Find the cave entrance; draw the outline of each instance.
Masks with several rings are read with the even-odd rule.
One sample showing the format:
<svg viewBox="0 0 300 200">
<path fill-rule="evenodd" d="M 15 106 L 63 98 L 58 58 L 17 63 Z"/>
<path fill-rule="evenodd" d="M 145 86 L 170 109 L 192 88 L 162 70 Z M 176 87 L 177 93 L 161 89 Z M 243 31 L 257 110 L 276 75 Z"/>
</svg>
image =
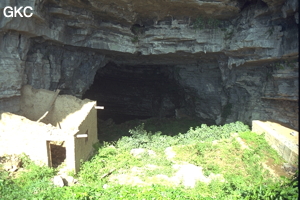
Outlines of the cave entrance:
<svg viewBox="0 0 300 200">
<path fill-rule="evenodd" d="M 175 109 L 180 107 L 183 97 L 183 91 L 175 80 L 173 66 L 159 65 L 138 65 L 134 66 L 120 65 L 110 62 L 104 67 L 99 69 L 96 74 L 93 83 L 83 96 L 85 98 L 96 100 L 99 106 L 104 106 L 106 109 L 98 111 L 98 118 L 102 120 L 107 120 L 111 118 L 116 124 L 135 119 L 145 119 L 153 117 L 163 118 L 175 116 Z"/>
</svg>

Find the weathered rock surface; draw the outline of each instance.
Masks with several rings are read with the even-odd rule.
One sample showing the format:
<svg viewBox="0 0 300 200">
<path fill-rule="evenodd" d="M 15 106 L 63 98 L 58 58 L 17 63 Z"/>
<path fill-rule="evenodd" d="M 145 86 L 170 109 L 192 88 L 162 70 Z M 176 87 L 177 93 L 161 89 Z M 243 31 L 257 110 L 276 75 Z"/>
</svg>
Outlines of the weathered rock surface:
<svg viewBox="0 0 300 200">
<path fill-rule="evenodd" d="M 164 90 L 160 91 L 150 85 L 137 84 L 134 90 L 117 97 L 121 89 L 106 93 L 107 100 L 100 97 L 99 101 L 110 102 L 122 113 L 137 116 L 156 116 L 163 117 L 173 115 L 176 108 L 184 108 L 189 115 L 198 117 L 206 122 L 220 124 L 237 120 L 248 123 L 253 119 L 273 119 L 298 129 L 298 33 L 299 15 L 297 0 L 260 0 L 254 1 L 222 0 L 218 1 L 172 0 L 161 1 L 115 0 L 110 1 L 98 0 L 69 0 L 65 1 L 43 0 L 12 1 L 8 0 L 0 2 L 0 110 L 15 112 L 19 109 L 20 88 L 24 84 L 30 84 L 37 88 L 53 89 L 60 88 L 64 94 L 71 94 L 81 97 L 93 83 L 96 72 L 102 76 L 114 81 L 121 87 L 129 83 L 141 83 L 139 76 L 145 77 L 151 67 L 153 71 L 148 74 L 149 80 L 154 72 L 166 78 L 165 84 L 159 83 L 164 89 L 167 83 L 171 83 L 169 93 Z M 30 18 L 6 18 L 2 13 L 4 6 L 32 6 L 35 14 Z M 128 76 L 120 82 L 118 81 L 126 66 L 132 69 Z M 107 67 L 115 65 L 123 70 L 115 71 L 103 70 Z M 119 102 L 126 102 L 127 107 Z M 135 110 L 133 105 L 138 105 Z"/>
</svg>

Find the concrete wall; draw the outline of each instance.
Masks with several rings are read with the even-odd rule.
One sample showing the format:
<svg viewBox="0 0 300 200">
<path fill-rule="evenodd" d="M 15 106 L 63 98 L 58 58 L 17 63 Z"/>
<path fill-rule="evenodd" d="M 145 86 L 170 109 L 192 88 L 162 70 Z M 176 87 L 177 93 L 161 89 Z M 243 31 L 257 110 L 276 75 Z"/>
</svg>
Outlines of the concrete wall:
<svg viewBox="0 0 300 200">
<path fill-rule="evenodd" d="M 80 160 L 86 160 L 90 157 L 93 152 L 93 144 L 94 144 L 98 141 L 97 136 L 97 125 L 97 113 L 96 109 L 92 108 L 85 120 L 80 124 L 78 134 L 88 134 L 88 138 L 76 138 L 75 141 L 75 148 L 76 146 L 75 152 L 76 168 L 75 166 L 76 171 L 79 170 L 80 166 Z"/>
<path fill-rule="evenodd" d="M 83 100 L 81 100 L 73 96 L 69 95 L 59 95 L 56 100 L 53 109 L 49 113 L 46 118 L 42 120 L 42 122 L 51 124 L 54 126 L 62 128 L 60 129 L 69 130 L 79 130 L 79 127 L 81 123 L 86 120 L 87 117 L 96 104 L 96 102 L 87 99 Z M 97 135 L 97 132 L 92 133 Z"/>
<path fill-rule="evenodd" d="M 67 129 L 74 130 L 78 129 L 80 125 L 86 118 L 91 110 L 93 109 L 97 102 L 86 99 L 82 100 L 70 95 L 58 95 L 54 103 L 53 107 L 46 116 L 40 121 L 47 124 L 51 124 L 62 129 L 67 130 Z M 35 121 L 39 119 L 48 110 L 51 105 L 50 104 L 56 92 L 42 89 L 33 89 L 30 85 L 26 85 L 22 87 L 21 108 L 20 114 L 27 117 L 27 118 Z"/>
<path fill-rule="evenodd" d="M 30 86 L 30 85 L 26 85 L 22 87 L 21 91 L 21 95 L 20 110 L 19 114 L 26 117 L 31 120 L 35 121 L 39 119 L 46 112 L 53 97 L 55 93 L 55 92 L 47 90 L 41 89 L 35 89 Z"/>
<path fill-rule="evenodd" d="M 46 141 L 65 141 L 66 147 L 66 160 L 67 168 L 72 169 L 78 172 L 81 160 L 86 161 L 93 151 L 93 144 L 97 142 L 97 113 L 95 108 L 96 102 L 87 99 L 81 100 L 73 96 L 67 95 L 58 95 L 52 107 L 50 110 L 52 100 L 55 95 L 55 92 L 42 89 L 35 89 L 28 85 L 22 87 L 22 93 L 20 103 L 20 110 L 19 114 L 24 116 L 15 115 L 10 113 L 2 113 L 0 116 L 0 154 L 19 154 L 23 152 L 30 156 L 31 159 L 49 165 L 49 148 Z M 77 138 L 77 134 L 88 134 L 88 138 Z M 50 112 L 39 122 L 35 122 L 42 117 L 46 111 Z"/>
<path fill-rule="evenodd" d="M 66 141 L 66 133 L 63 131 L 54 127 L 45 125 L 44 123 L 40 123 L 34 122 L 22 116 L 11 114 L 13 113 L 0 113 L 0 155 L 7 154 L 18 154 L 25 153 L 33 160 L 39 163 L 44 163 L 42 164 L 48 165 L 49 158 L 48 157 L 47 140 L 62 141 Z"/>
<path fill-rule="evenodd" d="M 252 131 L 259 134 L 265 133 L 265 138 L 268 143 L 272 148 L 276 150 L 279 155 L 287 162 L 291 164 L 295 164 L 298 165 L 298 159 L 299 146 L 298 148 L 299 143 L 298 141 L 299 133 L 296 131 L 280 125 L 276 123 L 276 126 L 272 127 L 270 125 L 271 123 L 261 121 L 257 120 L 253 120 L 252 123 Z M 297 136 L 293 136 L 287 135 L 291 132 L 295 132 Z M 291 137 L 296 137 L 294 138 L 289 138 Z"/>
</svg>

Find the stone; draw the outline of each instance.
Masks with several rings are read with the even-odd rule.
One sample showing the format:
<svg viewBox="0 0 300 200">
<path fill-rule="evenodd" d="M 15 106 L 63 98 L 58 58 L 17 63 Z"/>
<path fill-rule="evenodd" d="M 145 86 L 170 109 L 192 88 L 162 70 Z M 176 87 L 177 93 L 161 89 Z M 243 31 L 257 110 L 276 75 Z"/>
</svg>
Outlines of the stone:
<svg viewBox="0 0 300 200">
<path fill-rule="evenodd" d="M 297 170 L 297 168 L 296 168 L 292 165 L 288 163 L 284 163 L 283 166 L 284 170 L 289 173 L 295 173 Z"/>
<path fill-rule="evenodd" d="M 141 148 L 137 148 L 139 149 L 133 149 L 129 152 L 135 157 L 141 158 L 143 154 L 146 154 L 150 156 L 151 157 L 155 157 L 156 155 L 156 153 L 152 150 L 148 150 Z"/>
<path fill-rule="evenodd" d="M 165 154 L 167 159 L 170 160 L 171 160 L 176 156 L 176 152 L 174 151 L 172 147 L 167 147 L 165 150 Z"/>
<path fill-rule="evenodd" d="M 52 180 L 53 184 L 59 187 L 61 187 L 65 186 L 63 179 L 61 176 L 54 176 Z"/>
<path fill-rule="evenodd" d="M 173 168 L 178 170 L 176 173 L 175 177 L 176 177 L 181 180 L 183 185 L 186 187 L 194 188 L 196 184 L 197 181 L 200 181 L 205 183 L 209 183 L 209 179 L 206 177 L 204 175 L 202 171 L 202 167 L 200 167 L 190 164 L 183 165 L 179 165 L 175 164 L 177 165 L 173 165 Z"/>
<path fill-rule="evenodd" d="M 109 186 L 108 184 L 104 184 L 102 187 L 104 188 L 102 189 L 106 189 L 110 187 Z"/>
<path fill-rule="evenodd" d="M 78 180 L 71 176 L 65 176 L 63 177 L 64 185 L 68 186 L 72 186 L 76 184 L 78 181 Z"/>
<path fill-rule="evenodd" d="M 180 181 L 185 187 L 194 188 L 196 184 L 197 181 L 203 182 L 208 184 L 209 183 L 213 180 L 216 179 L 222 182 L 226 181 L 225 180 L 221 174 L 215 174 L 211 173 L 208 178 L 205 176 L 202 169 L 204 169 L 202 167 L 193 165 L 194 164 L 185 163 L 187 164 L 176 164 L 172 166 L 173 168 L 177 170 L 177 171 L 174 177 L 171 177 L 172 180 L 176 179 Z"/>
<path fill-rule="evenodd" d="M 19 170 L 22 166 L 22 161 L 20 157 L 19 159 L 19 156 L 12 154 L 14 155 L 7 155 L 0 157 L 0 165 L 1 163 L 3 165 L 3 169 L 10 172 L 15 172 Z"/>
</svg>

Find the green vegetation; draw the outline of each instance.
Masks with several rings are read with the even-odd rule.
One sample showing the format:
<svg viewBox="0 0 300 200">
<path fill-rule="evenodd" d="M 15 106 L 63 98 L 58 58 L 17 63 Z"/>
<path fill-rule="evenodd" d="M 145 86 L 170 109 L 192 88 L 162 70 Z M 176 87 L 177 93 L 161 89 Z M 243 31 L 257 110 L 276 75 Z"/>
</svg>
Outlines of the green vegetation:
<svg viewBox="0 0 300 200">
<path fill-rule="evenodd" d="M 62 188 L 54 186 L 50 180 L 57 171 L 51 168 L 38 166 L 29 161 L 26 157 L 22 157 L 24 170 L 13 175 L 8 173 L 0 168 L 0 199 L 101 199 L 180 199 L 298 199 L 298 183 L 296 179 L 274 177 L 261 165 L 267 161 L 273 161 L 272 165 L 281 164 L 283 161 L 264 139 L 263 135 L 252 133 L 247 126 L 240 122 L 233 123 L 222 126 L 208 126 L 202 123 L 201 127 L 189 128 L 184 134 L 179 131 L 175 135 L 173 126 L 179 129 L 177 120 L 171 120 L 159 123 L 153 119 L 146 120 L 145 124 L 134 121 L 131 125 L 137 124 L 135 129 L 129 129 L 129 134 L 120 138 L 114 142 L 105 142 L 97 145 L 97 153 L 88 161 L 83 163 L 81 170 L 76 176 L 79 181 L 77 185 Z M 202 167 L 205 175 L 220 174 L 224 177 L 225 181 L 216 179 L 209 183 L 198 182 L 194 188 L 186 188 L 182 186 L 177 186 L 167 181 L 156 180 L 155 177 L 160 174 L 172 177 L 176 171 L 172 167 L 174 162 L 184 161 Z M 137 185 L 126 184 L 120 185 L 118 175 L 131 174 L 133 168 L 144 169 L 138 175 L 142 182 Z M 135 148 L 142 148 L 154 151 L 156 156 L 144 153 L 139 157 L 133 156 L 129 151 Z M 175 157 L 171 160 L 166 159 L 164 152 L 166 148 L 171 146 L 176 153 Z M 231 133 L 236 133 L 249 148 L 244 148 Z M 106 130 L 111 134 L 118 129 L 111 128 Z M 129 123 L 125 126 L 115 125 L 124 129 Z M 157 167 L 152 169 L 148 167 L 149 165 Z M 193 120 L 185 123 L 194 124 Z M 141 183 L 152 183 L 146 185 Z"/>
<path fill-rule="evenodd" d="M 156 132 L 160 131 L 163 135 L 167 135 L 171 136 L 176 135 L 179 133 L 183 133 L 187 132 L 190 128 L 191 127 L 195 127 L 199 125 L 199 121 L 195 120 L 191 120 L 184 118 L 180 119 L 180 120 L 164 118 L 157 120 L 159 119 L 153 118 L 149 118 L 151 119 L 144 120 L 144 128 L 149 132 L 155 133 Z M 121 124 L 119 124 L 112 126 L 107 126 L 103 123 L 99 123 L 98 126 L 98 130 L 103 137 L 100 137 L 100 139 L 105 138 L 104 140 L 107 141 L 113 141 L 118 140 L 120 136 L 130 136 L 129 129 L 134 129 L 138 126 L 142 124 L 140 120 L 132 120 Z"/>
<path fill-rule="evenodd" d="M 224 40 L 228 40 L 232 38 L 233 36 L 234 31 L 233 30 L 225 32 L 224 39 Z"/>
<path fill-rule="evenodd" d="M 135 24 L 137 25 L 133 25 L 131 29 L 132 33 L 136 35 L 140 35 L 144 33 L 145 29 L 144 31 L 145 28 L 142 26 Z"/>
<path fill-rule="evenodd" d="M 298 70 L 298 61 L 294 59 L 290 60 L 282 60 L 274 62 L 270 64 L 266 74 L 266 80 L 272 80 L 273 76 L 273 72 L 274 73 L 278 70 L 291 70 L 293 71 Z"/>
<path fill-rule="evenodd" d="M 193 28 L 196 29 L 214 29 L 218 28 L 218 27 L 220 23 L 220 21 L 216 19 L 210 18 L 205 18 L 200 16 L 196 18 L 193 24 Z"/>
<path fill-rule="evenodd" d="M 294 69 L 298 67 L 297 62 L 296 60 L 290 61 L 287 60 L 283 61 L 279 61 L 274 63 L 273 66 L 276 67 L 274 68 L 278 70 L 282 70 L 287 68 Z"/>
<path fill-rule="evenodd" d="M 138 43 L 139 41 L 139 37 L 138 36 L 134 36 L 131 40 L 132 43 Z"/>
<path fill-rule="evenodd" d="M 273 26 L 269 27 L 269 28 L 266 33 L 266 35 L 267 33 L 269 38 L 272 34 L 273 35 L 274 30 L 275 30 L 274 26 Z"/>
<path fill-rule="evenodd" d="M 284 69 L 285 69 L 285 67 L 283 63 L 281 62 L 276 62 L 274 65 L 277 70 Z"/>
</svg>

